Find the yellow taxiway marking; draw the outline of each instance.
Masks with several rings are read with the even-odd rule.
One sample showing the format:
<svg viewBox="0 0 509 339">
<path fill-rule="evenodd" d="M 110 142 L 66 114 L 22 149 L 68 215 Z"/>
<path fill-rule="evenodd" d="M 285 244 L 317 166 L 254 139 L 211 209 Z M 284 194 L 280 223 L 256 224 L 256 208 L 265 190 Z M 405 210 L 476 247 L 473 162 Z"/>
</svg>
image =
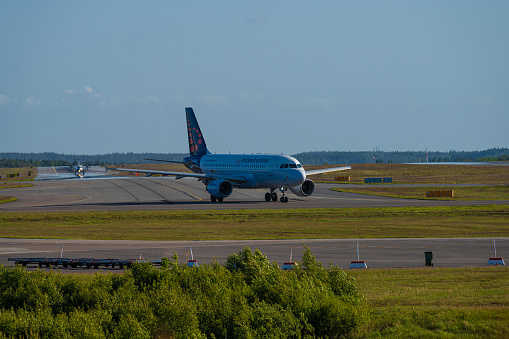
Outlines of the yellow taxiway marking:
<svg viewBox="0 0 509 339">
<path fill-rule="evenodd" d="M 54 170 L 55 174 L 57 174 L 57 172 L 54 167 L 51 168 Z"/>
<path fill-rule="evenodd" d="M 92 199 L 92 197 L 91 196 L 87 196 L 83 198 L 78 200 L 64 202 L 56 203 L 52 203 L 35 205 L 31 205 L 28 207 L 35 207 L 50 206 L 54 205 L 71 204 L 87 200 Z M 42 195 L 50 196 L 63 197 L 72 197 L 77 195 L 59 195 L 43 194 L 39 194 Z"/>
</svg>

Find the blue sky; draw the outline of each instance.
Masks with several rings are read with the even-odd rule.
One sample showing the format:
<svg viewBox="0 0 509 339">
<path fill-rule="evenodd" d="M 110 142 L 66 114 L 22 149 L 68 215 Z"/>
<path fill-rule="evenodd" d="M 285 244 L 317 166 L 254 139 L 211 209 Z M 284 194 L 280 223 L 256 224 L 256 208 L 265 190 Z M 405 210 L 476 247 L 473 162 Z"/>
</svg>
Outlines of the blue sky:
<svg viewBox="0 0 509 339">
<path fill-rule="evenodd" d="M 220 153 L 294 153 L 310 151 L 400 150 L 479 150 L 494 147 L 509 147 L 509 19 L 509 2 L 505 1 L 193 1 L 6 1 L 0 2 L 0 152 L 52 152 L 76 154 L 101 154 L 113 152 L 188 152 L 184 107 L 193 106 L 210 151 Z"/>
</svg>

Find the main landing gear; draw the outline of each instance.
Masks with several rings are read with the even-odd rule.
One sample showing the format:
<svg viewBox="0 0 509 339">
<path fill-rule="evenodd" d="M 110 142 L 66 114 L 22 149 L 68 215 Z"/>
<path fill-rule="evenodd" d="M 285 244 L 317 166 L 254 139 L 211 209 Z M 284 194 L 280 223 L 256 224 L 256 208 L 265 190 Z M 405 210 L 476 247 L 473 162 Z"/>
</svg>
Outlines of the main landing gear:
<svg viewBox="0 0 509 339">
<path fill-rule="evenodd" d="M 270 201 L 277 201 L 277 194 L 274 192 L 270 192 L 272 193 L 266 193 L 265 196 L 265 201 L 269 202 Z M 273 190 L 272 188 L 271 191 Z"/>
<path fill-rule="evenodd" d="M 272 188 L 270 190 L 271 192 L 265 194 L 265 201 L 269 202 L 270 201 L 276 201 L 278 200 L 276 191 L 275 193 L 274 190 L 276 189 Z M 288 202 L 288 198 L 285 194 L 287 188 L 280 188 L 282 195 L 280 198 L 280 202 L 283 203 L 284 203 Z"/>
<path fill-rule="evenodd" d="M 212 195 L 211 196 L 211 202 L 215 203 L 216 202 L 221 202 L 219 203 L 223 202 L 223 197 L 218 198 Z"/>
</svg>

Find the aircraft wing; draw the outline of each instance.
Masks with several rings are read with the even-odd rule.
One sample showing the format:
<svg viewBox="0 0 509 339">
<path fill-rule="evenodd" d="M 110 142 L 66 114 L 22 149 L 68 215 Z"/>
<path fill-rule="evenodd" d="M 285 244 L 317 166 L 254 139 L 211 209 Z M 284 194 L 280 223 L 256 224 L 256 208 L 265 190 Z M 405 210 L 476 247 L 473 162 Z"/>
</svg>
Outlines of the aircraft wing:
<svg viewBox="0 0 509 339">
<path fill-rule="evenodd" d="M 134 169 L 118 168 L 110 168 L 105 165 L 106 171 L 111 170 L 121 171 L 128 172 L 145 173 L 149 176 L 155 174 L 174 176 L 179 179 L 186 177 L 215 180 L 220 179 L 227 180 L 234 183 L 242 183 L 246 181 L 245 177 L 239 176 L 233 176 L 231 177 L 198 173 L 180 172 L 163 171 L 145 170 Z"/>
<path fill-rule="evenodd" d="M 143 160 L 154 161 L 167 162 L 172 163 L 185 164 L 183 165 L 188 164 L 192 164 L 194 163 L 182 161 L 170 160 L 153 159 L 145 159 Z"/>
<path fill-rule="evenodd" d="M 351 168 L 351 166 L 345 166 L 341 167 L 329 168 L 306 171 L 306 176 L 313 175 L 321 174 L 329 172 L 339 171 L 346 170 L 350 170 Z"/>
<path fill-rule="evenodd" d="M 144 170 L 138 169 L 114 168 L 110 168 L 105 166 L 107 170 L 112 170 L 128 172 L 144 173 L 153 175 L 151 174 L 169 175 L 176 176 L 179 178 L 185 177 L 204 178 L 211 177 L 207 174 L 193 173 L 178 172 L 164 171 Z"/>
</svg>

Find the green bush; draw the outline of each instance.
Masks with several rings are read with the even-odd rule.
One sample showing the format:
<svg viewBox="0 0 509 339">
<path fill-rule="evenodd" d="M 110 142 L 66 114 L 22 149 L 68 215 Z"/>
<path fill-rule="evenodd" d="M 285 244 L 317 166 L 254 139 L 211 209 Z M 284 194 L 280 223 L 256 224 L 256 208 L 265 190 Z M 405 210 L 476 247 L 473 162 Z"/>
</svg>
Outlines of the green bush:
<svg viewBox="0 0 509 339">
<path fill-rule="evenodd" d="M 356 332 L 362 324 L 364 304 L 361 296 L 357 292 L 353 281 L 338 267 L 324 268 L 306 247 L 300 266 L 292 271 L 282 271 L 276 263 L 271 263 L 258 249 L 253 253 L 248 247 L 228 257 L 224 266 L 214 261 L 210 264 L 192 268 L 179 264 L 176 254 L 171 261 L 165 258 L 160 269 L 140 262 L 122 275 L 97 273 L 93 277 L 40 271 L 30 272 L 21 267 L 9 268 L 0 267 L 0 336 L 22 338 L 135 338 L 166 337 L 173 338 L 235 338 L 288 337 L 297 338 L 311 336 L 333 337 L 350 336 Z"/>
</svg>

